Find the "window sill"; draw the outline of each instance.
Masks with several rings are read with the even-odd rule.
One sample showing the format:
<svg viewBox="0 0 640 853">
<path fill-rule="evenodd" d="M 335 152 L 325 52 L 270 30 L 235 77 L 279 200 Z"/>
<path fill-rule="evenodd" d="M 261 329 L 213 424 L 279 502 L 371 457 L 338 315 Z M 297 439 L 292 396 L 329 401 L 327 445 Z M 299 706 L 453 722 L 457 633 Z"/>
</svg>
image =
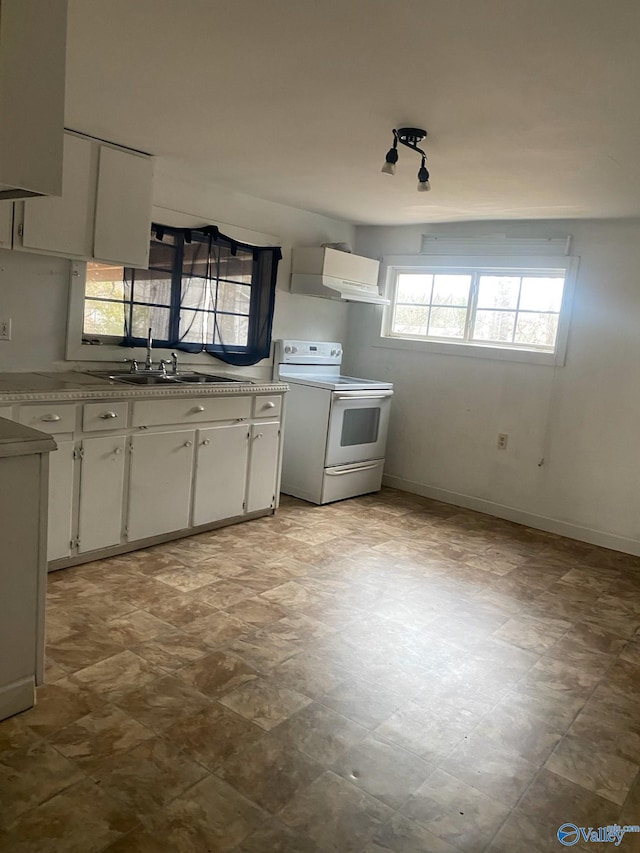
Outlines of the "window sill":
<svg viewBox="0 0 640 853">
<path fill-rule="evenodd" d="M 374 346 L 378 347 L 422 352 L 430 354 L 464 357 L 482 358 L 492 360 L 507 361 L 527 364 L 549 366 L 560 366 L 564 364 L 564 360 L 559 353 L 542 352 L 531 350 L 510 349 L 476 344 L 418 340 L 385 336 L 381 336 Z"/>
</svg>

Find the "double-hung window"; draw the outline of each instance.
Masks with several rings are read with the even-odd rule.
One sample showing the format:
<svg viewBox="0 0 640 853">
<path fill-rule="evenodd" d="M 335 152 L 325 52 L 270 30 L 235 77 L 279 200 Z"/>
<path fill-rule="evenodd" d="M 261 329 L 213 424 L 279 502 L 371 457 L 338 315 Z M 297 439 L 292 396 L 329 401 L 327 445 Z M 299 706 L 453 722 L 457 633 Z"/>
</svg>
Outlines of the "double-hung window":
<svg viewBox="0 0 640 853">
<path fill-rule="evenodd" d="M 577 260 L 567 256 L 554 257 L 518 256 L 435 256 L 386 257 L 387 294 L 392 302 L 385 310 L 381 337 L 384 344 L 406 348 L 422 344 L 424 349 L 442 353 L 504 358 L 541 363 L 558 363 L 563 361 L 567 335 L 570 296 Z"/>
<path fill-rule="evenodd" d="M 177 229 L 153 225 L 148 269 L 134 269 L 91 263 L 87 265 L 84 305 L 83 338 L 89 341 L 120 343 L 127 346 L 143 346 L 150 328 L 156 345 L 195 353 L 204 351 L 231 364 L 249 365 L 269 356 L 277 267 L 281 254 L 278 247 L 253 247 L 227 238 L 214 228 L 194 229 Z"/>
</svg>

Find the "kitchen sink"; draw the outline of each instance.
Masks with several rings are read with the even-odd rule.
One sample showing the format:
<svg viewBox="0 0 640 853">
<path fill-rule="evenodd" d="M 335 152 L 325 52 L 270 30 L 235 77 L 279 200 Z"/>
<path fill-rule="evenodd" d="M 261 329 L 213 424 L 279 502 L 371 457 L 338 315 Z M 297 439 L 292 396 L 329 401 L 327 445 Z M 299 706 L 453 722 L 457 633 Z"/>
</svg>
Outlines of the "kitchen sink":
<svg viewBox="0 0 640 853">
<path fill-rule="evenodd" d="M 127 384 L 146 386 L 151 385 L 200 384 L 225 384 L 229 383 L 240 384 L 254 384 L 251 380 L 194 372 L 180 372 L 176 374 L 169 373 L 165 374 L 160 371 L 141 371 L 135 374 L 128 370 L 124 371 L 112 370 L 114 371 L 92 371 L 89 375 Z"/>
<path fill-rule="evenodd" d="M 176 381 L 183 383 L 197 384 L 218 383 L 230 383 L 253 384 L 250 380 L 240 379 L 217 375 L 194 373 L 180 373 L 173 377 Z"/>
<path fill-rule="evenodd" d="M 174 377 L 141 373 L 139 374 L 113 375 L 109 377 L 115 381 L 136 385 L 174 385 L 178 380 Z"/>
</svg>

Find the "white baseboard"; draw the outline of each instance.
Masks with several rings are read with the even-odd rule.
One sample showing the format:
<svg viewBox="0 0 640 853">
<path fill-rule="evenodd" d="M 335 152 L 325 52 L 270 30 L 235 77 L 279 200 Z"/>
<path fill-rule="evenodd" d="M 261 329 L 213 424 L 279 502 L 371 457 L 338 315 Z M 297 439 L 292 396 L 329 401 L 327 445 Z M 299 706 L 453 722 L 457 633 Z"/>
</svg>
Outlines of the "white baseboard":
<svg viewBox="0 0 640 853">
<path fill-rule="evenodd" d="M 450 504 L 470 509 L 531 527 L 606 548 L 640 556 L 640 541 L 634 539 L 528 512 L 491 501 L 434 487 L 385 473 L 382 483 L 387 486 Z"/>
</svg>

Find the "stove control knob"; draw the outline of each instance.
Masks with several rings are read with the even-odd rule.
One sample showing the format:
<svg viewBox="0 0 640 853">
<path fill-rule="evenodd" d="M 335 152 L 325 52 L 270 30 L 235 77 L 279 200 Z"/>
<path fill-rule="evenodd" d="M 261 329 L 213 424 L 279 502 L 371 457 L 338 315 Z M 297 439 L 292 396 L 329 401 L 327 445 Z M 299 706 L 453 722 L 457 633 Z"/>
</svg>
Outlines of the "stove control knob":
<svg viewBox="0 0 640 853">
<path fill-rule="evenodd" d="M 291 348 L 291 352 L 294 354 L 298 352 L 298 350 L 297 346 L 292 346 Z"/>
<path fill-rule="evenodd" d="M 284 352 L 288 354 L 292 352 L 292 348 L 290 345 L 286 345 L 284 348 Z"/>
<path fill-rule="evenodd" d="M 335 352 L 335 356 L 338 357 L 339 357 L 342 355 L 342 351 L 341 349 L 337 349 Z"/>
</svg>

